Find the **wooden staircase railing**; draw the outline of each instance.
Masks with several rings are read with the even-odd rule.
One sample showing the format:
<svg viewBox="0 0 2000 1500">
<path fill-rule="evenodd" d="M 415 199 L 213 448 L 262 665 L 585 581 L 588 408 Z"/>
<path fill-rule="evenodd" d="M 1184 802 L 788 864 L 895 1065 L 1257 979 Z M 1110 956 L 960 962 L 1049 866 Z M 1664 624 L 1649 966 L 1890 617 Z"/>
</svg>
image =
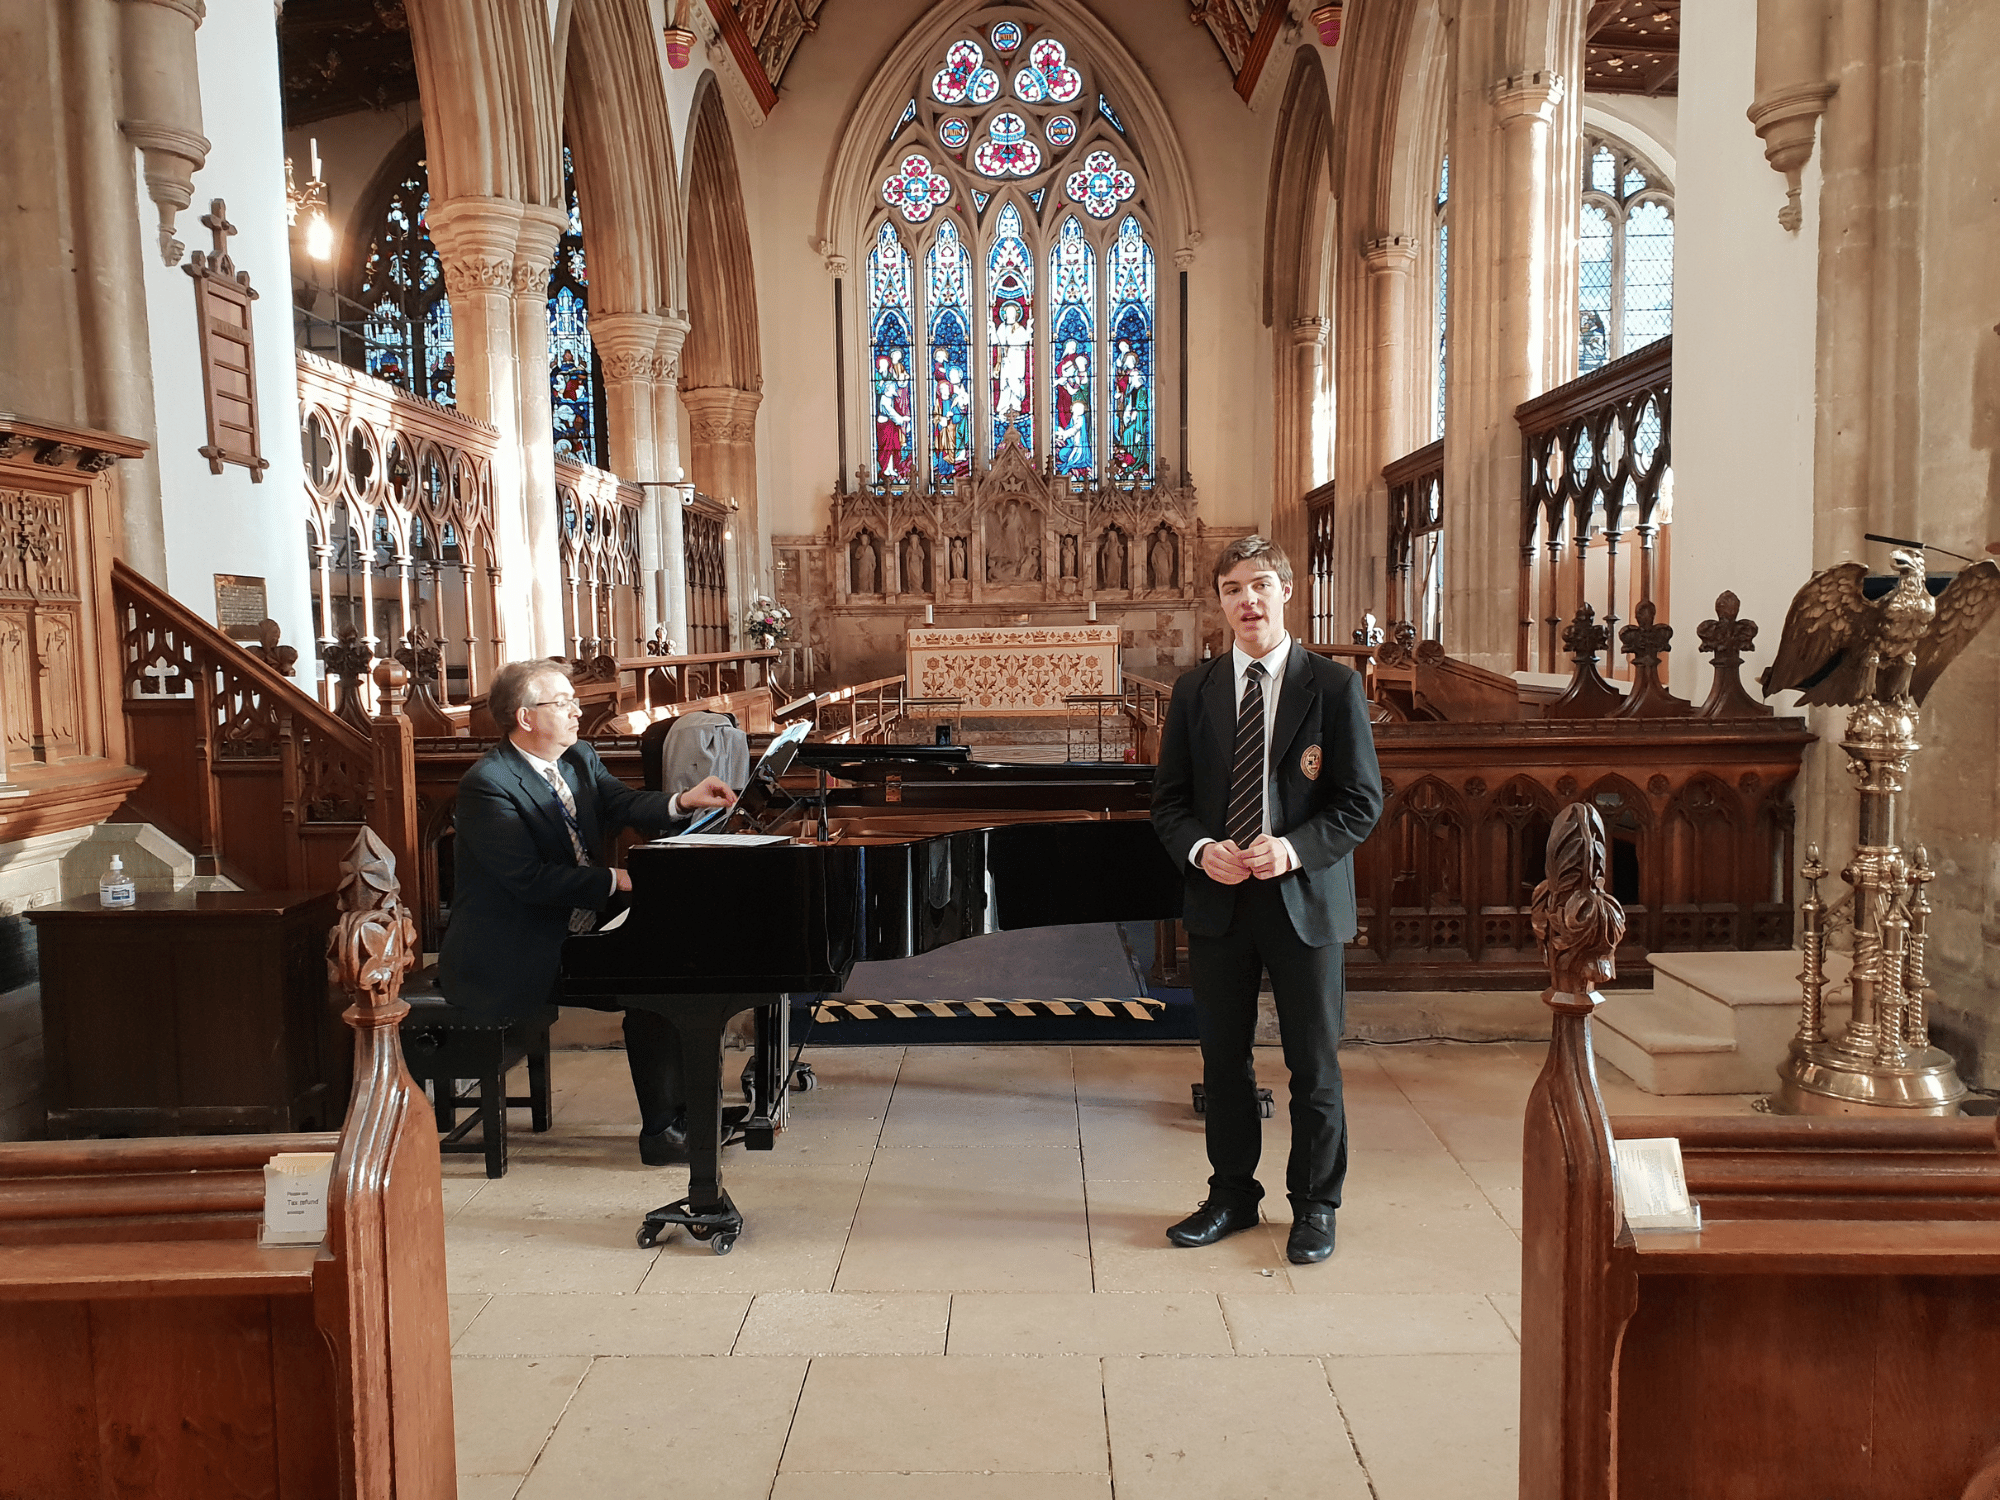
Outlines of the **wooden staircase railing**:
<svg viewBox="0 0 2000 1500">
<path fill-rule="evenodd" d="M 191 850 L 199 873 L 222 875 L 249 889 L 331 890 L 340 880 L 340 862 L 364 822 L 387 842 L 405 871 L 423 871 L 418 849 L 410 725 L 394 710 L 365 731 L 331 713 L 286 678 L 122 562 L 113 562 L 112 577 L 122 701 L 132 762 L 149 773 L 125 806 Z M 408 674 L 392 661 L 377 668 L 377 681 L 399 688 Z"/>
</svg>

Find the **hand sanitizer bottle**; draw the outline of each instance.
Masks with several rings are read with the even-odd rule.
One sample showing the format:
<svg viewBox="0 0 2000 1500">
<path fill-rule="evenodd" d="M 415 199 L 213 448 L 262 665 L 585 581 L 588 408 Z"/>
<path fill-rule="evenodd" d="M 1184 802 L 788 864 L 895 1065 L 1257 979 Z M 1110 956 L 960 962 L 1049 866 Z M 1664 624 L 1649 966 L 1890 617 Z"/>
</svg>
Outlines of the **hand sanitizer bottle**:
<svg viewBox="0 0 2000 1500">
<path fill-rule="evenodd" d="M 136 906 L 136 886 L 131 876 L 124 869 L 121 857 L 114 854 L 109 869 L 100 881 L 100 905 L 109 908 L 130 908 Z"/>
</svg>

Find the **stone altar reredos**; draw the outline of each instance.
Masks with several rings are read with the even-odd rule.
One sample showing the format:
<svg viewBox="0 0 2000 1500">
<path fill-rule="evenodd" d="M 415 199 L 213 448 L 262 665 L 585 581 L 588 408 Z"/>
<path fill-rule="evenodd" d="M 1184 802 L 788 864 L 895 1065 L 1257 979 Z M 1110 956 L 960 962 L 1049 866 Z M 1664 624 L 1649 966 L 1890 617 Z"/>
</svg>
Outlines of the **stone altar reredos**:
<svg viewBox="0 0 2000 1500">
<path fill-rule="evenodd" d="M 921 487 L 869 484 L 829 496 L 827 526 L 817 534 L 773 537 L 776 598 L 794 611 L 816 652 L 822 681 L 860 681 L 905 671 L 905 631 L 925 625 L 924 608 L 931 605 L 936 627 L 953 629 L 1084 626 L 1093 602 L 1101 625 L 1118 628 L 1126 667 L 1170 676 L 1227 637 L 1208 579 L 1216 552 L 1249 528 L 1208 528 L 1197 518 L 1197 495 L 1191 483 L 1114 488 L 1050 477 L 1011 437 L 988 469 Z"/>
</svg>

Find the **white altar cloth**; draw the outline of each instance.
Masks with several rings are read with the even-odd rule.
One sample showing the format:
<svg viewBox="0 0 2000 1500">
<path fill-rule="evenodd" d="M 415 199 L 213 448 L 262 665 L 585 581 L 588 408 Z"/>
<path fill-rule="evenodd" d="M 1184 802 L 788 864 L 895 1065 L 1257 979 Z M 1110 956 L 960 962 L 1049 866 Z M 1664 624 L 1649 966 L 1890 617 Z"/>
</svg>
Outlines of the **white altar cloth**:
<svg viewBox="0 0 2000 1500">
<path fill-rule="evenodd" d="M 924 628 L 906 632 L 908 694 L 914 698 L 962 698 L 966 714 L 1014 715 L 1063 713 L 1067 695 L 1117 693 L 1123 690 L 1120 669 L 1120 628 L 1112 624 L 1050 627 Z"/>
</svg>

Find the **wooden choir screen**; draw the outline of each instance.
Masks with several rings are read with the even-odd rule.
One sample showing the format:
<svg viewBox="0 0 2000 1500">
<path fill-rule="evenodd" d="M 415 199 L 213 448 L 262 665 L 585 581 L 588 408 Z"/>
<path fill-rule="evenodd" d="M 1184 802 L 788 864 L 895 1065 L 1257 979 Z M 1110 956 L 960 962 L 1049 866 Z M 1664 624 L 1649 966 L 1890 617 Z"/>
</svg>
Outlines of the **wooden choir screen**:
<svg viewBox="0 0 2000 1500">
<path fill-rule="evenodd" d="M 319 656 L 349 626 L 374 656 L 394 655 L 415 629 L 430 635 L 441 653 L 441 680 L 434 689 L 441 704 L 467 705 L 506 657 L 497 601 L 500 568 L 494 538 L 493 462 L 498 449 L 496 429 L 369 376 L 301 352 L 298 358 L 308 551 Z M 331 679 L 321 685 L 322 700 L 330 702 Z"/>
<path fill-rule="evenodd" d="M 1307 596 L 1310 643 L 1333 644 L 1341 640 L 1335 591 L 1336 530 L 1335 485 L 1329 482 L 1308 493 L 1303 502 L 1307 518 L 1308 551 L 1307 566 Z"/>
<path fill-rule="evenodd" d="M 1650 599 L 1663 622 L 1670 619 L 1667 534 L 1671 511 L 1671 428 L 1672 340 L 1668 337 L 1524 404 L 1515 411 L 1523 439 L 1522 543 L 1516 669 L 1555 673 L 1568 670 L 1561 642 L 1563 626 L 1586 601 L 1615 642 L 1619 621 Z M 1637 535 L 1637 551 L 1619 546 L 1628 533 Z M 1613 676 L 1627 675 L 1614 662 Z"/>
<path fill-rule="evenodd" d="M 640 652 L 641 575 L 639 549 L 639 527 L 643 490 L 637 485 L 621 484 L 615 475 L 560 455 L 554 464 L 561 530 L 559 541 L 563 575 L 563 605 L 567 653 L 574 659 L 633 656 Z"/>
<path fill-rule="evenodd" d="M 726 560 L 725 511 L 707 496 L 698 493 L 684 511 L 684 534 L 688 629 L 689 639 L 683 644 L 686 654 L 696 656 L 727 652 L 730 648 L 730 626 Z"/>
<path fill-rule="evenodd" d="M 1385 628 L 1393 640 L 1395 624 L 1408 622 L 1419 640 L 1442 640 L 1444 545 L 1442 491 L 1445 446 L 1441 438 L 1392 462 L 1381 471 L 1388 489 L 1389 525 L 1387 544 L 1390 619 Z"/>
</svg>

